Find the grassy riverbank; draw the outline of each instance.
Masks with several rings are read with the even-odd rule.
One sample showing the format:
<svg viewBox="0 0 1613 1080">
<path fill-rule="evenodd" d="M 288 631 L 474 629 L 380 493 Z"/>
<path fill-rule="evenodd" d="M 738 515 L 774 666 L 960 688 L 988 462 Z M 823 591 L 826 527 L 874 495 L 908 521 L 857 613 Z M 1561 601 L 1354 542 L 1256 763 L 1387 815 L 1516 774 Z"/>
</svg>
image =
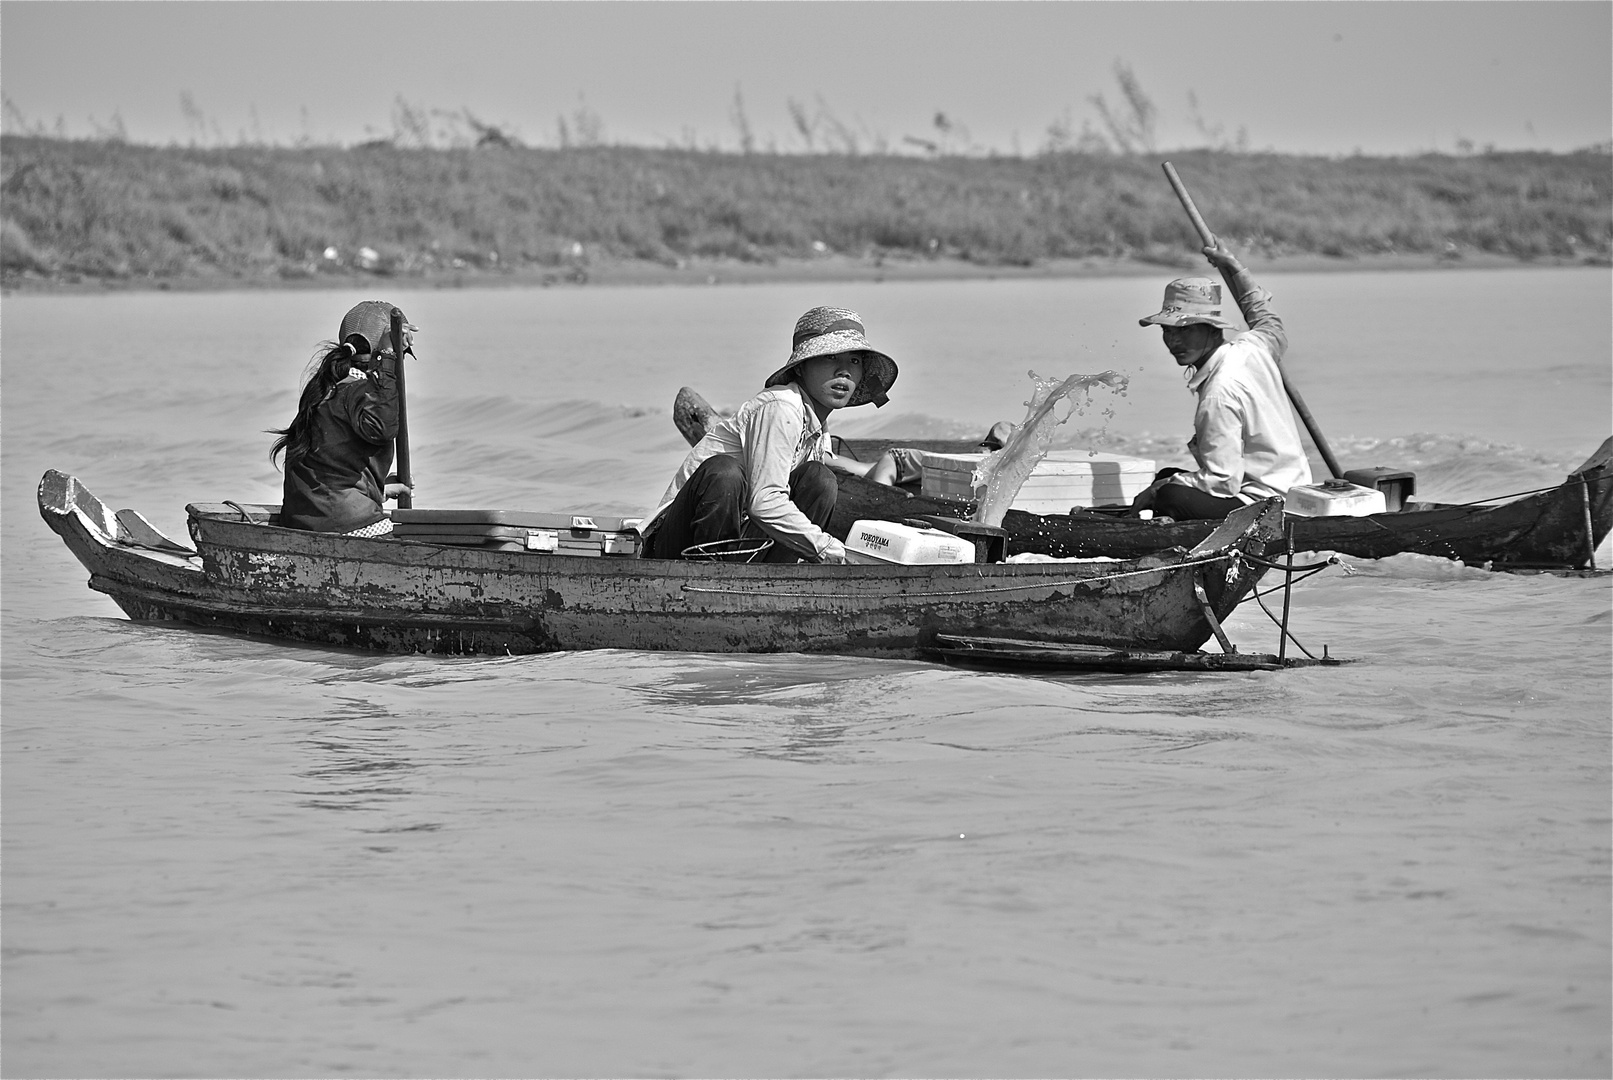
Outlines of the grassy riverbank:
<svg viewBox="0 0 1613 1080">
<path fill-rule="evenodd" d="M 551 150 L 499 146 L 446 150 L 241 147 L 197 149 L 7 136 L 0 143 L 0 273 L 7 288 L 317 285 L 373 275 L 427 283 L 553 282 L 1077 274 L 1196 264 L 1197 242 L 1153 157 L 1068 153 L 1019 158 L 734 154 L 622 147 Z M 1327 158 L 1189 151 L 1171 155 L 1211 225 L 1256 263 L 1284 265 L 1461 265 L 1523 260 L 1607 265 L 1613 246 L 1613 173 L 1607 153 Z"/>
</svg>

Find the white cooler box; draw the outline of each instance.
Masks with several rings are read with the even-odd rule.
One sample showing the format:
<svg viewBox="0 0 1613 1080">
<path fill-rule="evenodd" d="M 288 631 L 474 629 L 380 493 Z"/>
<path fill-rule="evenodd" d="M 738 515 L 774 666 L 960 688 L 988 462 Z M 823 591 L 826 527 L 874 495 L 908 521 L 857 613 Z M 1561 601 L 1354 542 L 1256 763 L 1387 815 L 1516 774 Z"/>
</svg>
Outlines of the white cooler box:
<svg viewBox="0 0 1613 1080">
<path fill-rule="evenodd" d="M 852 563 L 881 565 L 896 564 L 907 565 L 973 563 L 975 559 L 975 547 L 972 541 L 943 531 L 878 520 L 859 520 L 850 528 L 845 545 L 848 561 Z"/>
<path fill-rule="evenodd" d="M 1359 486 L 1343 480 L 1328 480 L 1318 484 L 1292 487 L 1286 494 L 1285 509 L 1288 514 L 1303 517 L 1363 516 L 1387 512 L 1385 495 L 1381 490 Z"/>
<path fill-rule="evenodd" d="M 1037 514 L 1066 514 L 1075 506 L 1127 505 L 1152 483 L 1156 469 L 1154 460 L 1081 450 L 1058 450 L 1049 452 L 1023 484 L 1010 508 Z M 920 454 L 922 470 L 921 492 L 924 496 L 963 500 L 973 500 L 972 476 L 985 454 L 946 454 L 926 452 Z"/>
</svg>

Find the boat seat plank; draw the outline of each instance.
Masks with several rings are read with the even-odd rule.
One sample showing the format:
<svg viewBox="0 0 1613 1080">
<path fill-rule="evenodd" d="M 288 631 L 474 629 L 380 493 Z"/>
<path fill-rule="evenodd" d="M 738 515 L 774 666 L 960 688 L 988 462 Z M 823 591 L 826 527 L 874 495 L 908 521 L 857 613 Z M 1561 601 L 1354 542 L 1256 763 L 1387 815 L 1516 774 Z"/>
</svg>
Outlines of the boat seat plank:
<svg viewBox="0 0 1613 1080">
<path fill-rule="evenodd" d="M 194 549 L 173 540 L 157 529 L 139 512 L 127 508 L 116 512 L 116 520 L 120 527 L 117 540 L 125 545 L 174 554 L 195 555 Z"/>
</svg>

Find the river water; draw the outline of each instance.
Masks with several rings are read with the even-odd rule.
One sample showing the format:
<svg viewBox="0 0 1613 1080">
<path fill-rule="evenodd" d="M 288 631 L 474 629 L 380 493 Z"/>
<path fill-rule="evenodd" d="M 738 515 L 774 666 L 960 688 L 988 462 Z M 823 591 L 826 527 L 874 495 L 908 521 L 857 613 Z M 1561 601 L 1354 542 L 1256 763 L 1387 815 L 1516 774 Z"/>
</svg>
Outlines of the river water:
<svg viewBox="0 0 1613 1080">
<path fill-rule="evenodd" d="M 362 291 L 5 297 L 3 346 L 3 1072 L 5 1076 L 1008 1075 L 1608 1076 L 1610 1069 L 1610 744 L 1613 644 L 1609 580 L 1500 575 L 1423 557 L 1344 562 L 1296 591 L 1296 635 L 1355 664 L 1275 674 L 1024 677 L 869 659 L 602 652 L 492 659 L 385 657 L 130 623 L 99 593 L 32 507 L 37 477 L 55 467 L 182 538 L 187 501 L 279 501 L 264 429 L 286 423 L 307 357 Z M 683 454 L 668 408 L 682 383 L 733 406 L 782 361 L 795 315 L 819 302 L 853 306 L 903 371 L 888 407 L 836 416 L 845 434 L 970 435 L 1022 413 L 1026 376 L 1121 370 L 1132 388 L 1061 428 L 1064 440 L 1181 463 L 1192 403 L 1156 336 L 1134 321 L 1157 308 L 1165 275 L 1130 279 L 386 292 L 422 329 L 409 381 L 418 505 L 636 512 L 654 502 Z M 1289 369 L 1345 464 L 1412 467 L 1425 498 L 1472 499 L 1554 484 L 1613 428 L 1606 269 L 1267 275 L 1293 340 Z M 1227 626 L 1245 650 L 1274 650 L 1275 630 L 1247 606 Z"/>
</svg>

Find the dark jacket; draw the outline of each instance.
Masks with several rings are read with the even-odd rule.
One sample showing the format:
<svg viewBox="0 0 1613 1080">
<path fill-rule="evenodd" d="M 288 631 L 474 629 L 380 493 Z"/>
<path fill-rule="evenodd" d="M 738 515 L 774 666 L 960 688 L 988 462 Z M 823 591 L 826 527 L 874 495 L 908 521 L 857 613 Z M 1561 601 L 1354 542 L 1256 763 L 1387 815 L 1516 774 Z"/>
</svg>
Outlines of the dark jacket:
<svg viewBox="0 0 1613 1080">
<path fill-rule="evenodd" d="M 286 527 L 322 532 L 345 533 L 377 523 L 387 516 L 383 510 L 384 486 L 393 462 L 393 442 L 398 430 L 397 382 L 393 374 L 375 371 L 362 378 L 341 383 L 314 409 L 312 449 L 304 457 L 286 463 L 280 524 Z"/>
</svg>

